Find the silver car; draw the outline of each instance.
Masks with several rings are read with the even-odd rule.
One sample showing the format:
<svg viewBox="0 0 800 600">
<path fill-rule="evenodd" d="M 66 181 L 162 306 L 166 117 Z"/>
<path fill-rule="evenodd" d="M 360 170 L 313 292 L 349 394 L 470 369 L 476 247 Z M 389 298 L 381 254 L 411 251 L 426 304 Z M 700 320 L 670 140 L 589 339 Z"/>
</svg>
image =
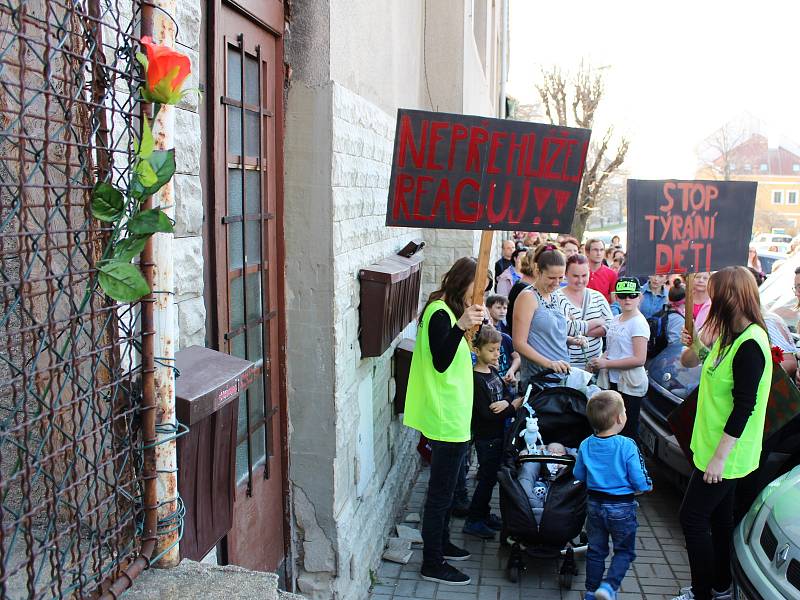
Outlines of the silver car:
<svg viewBox="0 0 800 600">
<path fill-rule="evenodd" d="M 800 465 L 789 472 L 771 482 L 759 494 L 749 510 L 734 532 L 732 566 L 735 585 L 739 593 L 739 600 L 771 600 L 800 598 Z"/>
</svg>

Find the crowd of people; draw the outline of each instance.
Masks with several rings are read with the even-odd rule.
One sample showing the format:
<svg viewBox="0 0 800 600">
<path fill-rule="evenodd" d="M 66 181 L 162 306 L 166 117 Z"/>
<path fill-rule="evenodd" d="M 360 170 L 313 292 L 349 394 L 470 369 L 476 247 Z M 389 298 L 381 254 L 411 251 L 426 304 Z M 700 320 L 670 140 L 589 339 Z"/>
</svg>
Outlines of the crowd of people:
<svg viewBox="0 0 800 600">
<path fill-rule="evenodd" d="M 680 511 L 693 581 L 677 600 L 730 599 L 729 545 L 733 523 L 732 495 L 737 480 L 757 468 L 772 364 L 770 340 L 785 339 L 785 369 L 795 371 L 794 345 L 783 323 L 760 311 L 757 271 L 743 267 L 729 267 L 718 272 L 696 274 L 691 292 L 696 336 L 684 327 L 687 291 L 680 277 L 653 275 L 644 280 L 625 275 L 625 253 L 616 238 L 609 247 L 600 239 L 589 239 L 584 245 L 568 235 L 552 240 L 532 233 L 517 240 L 505 240 L 483 303 L 473 303 L 476 260 L 462 257 L 452 266 L 421 312 L 407 395 L 405 424 L 420 431 L 431 447 L 431 471 L 422 524 L 423 550 L 422 578 L 446 584 L 465 585 L 470 577 L 449 563 L 470 558 L 470 553 L 449 541 L 450 514 L 465 516 L 464 532 L 488 540 L 501 528 L 501 520 L 488 509 L 500 466 L 505 428 L 520 406 L 527 382 L 566 375 L 578 369 L 592 373 L 602 391 L 589 398 L 586 413 L 594 433 L 577 450 L 574 476 L 586 483 L 588 492 L 586 599 L 612 600 L 635 554 L 636 496 L 652 487 L 638 445 L 639 408 L 649 385 L 645 368 L 654 330 L 663 329 L 664 344 L 684 344 L 683 365 L 703 365 L 692 446 L 695 468 Z M 466 465 L 473 443 L 478 461 L 478 484 L 470 501 L 466 496 Z M 604 571 L 611 537 L 614 551 L 609 571 Z M 800 302 L 800 272 L 794 285 Z"/>
</svg>

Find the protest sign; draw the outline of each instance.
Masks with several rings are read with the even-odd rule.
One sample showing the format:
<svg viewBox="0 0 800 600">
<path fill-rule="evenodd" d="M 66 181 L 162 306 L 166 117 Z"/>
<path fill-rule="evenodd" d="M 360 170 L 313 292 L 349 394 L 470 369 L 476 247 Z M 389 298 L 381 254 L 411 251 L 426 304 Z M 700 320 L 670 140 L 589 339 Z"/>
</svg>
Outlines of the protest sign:
<svg viewBox="0 0 800 600">
<path fill-rule="evenodd" d="M 645 276 L 652 274 L 691 273 L 714 271 L 726 266 L 746 264 L 747 254 L 753 222 L 757 182 L 658 180 L 628 180 L 627 193 L 627 244 L 626 275 Z"/>
<path fill-rule="evenodd" d="M 569 232 L 573 221 L 591 130 L 501 119 L 400 109 L 398 114 L 386 220 L 386 226 L 488 230 L 512 230 Z"/>
</svg>

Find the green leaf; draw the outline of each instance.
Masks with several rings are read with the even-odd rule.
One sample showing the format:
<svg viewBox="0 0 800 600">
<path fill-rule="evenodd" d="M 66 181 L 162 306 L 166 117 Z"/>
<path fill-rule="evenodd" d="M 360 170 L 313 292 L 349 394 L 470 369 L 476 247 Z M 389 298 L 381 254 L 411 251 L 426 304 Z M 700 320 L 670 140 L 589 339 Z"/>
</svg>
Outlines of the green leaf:
<svg viewBox="0 0 800 600">
<path fill-rule="evenodd" d="M 107 295 L 120 302 L 133 302 L 148 294 L 150 290 L 138 267 L 128 263 L 112 261 L 99 267 L 99 284 Z"/>
<path fill-rule="evenodd" d="M 146 117 L 143 118 L 142 137 L 140 143 L 137 143 L 136 154 L 139 159 L 145 159 L 150 158 L 153 153 L 155 146 L 155 144 L 151 128 Z"/>
<path fill-rule="evenodd" d="M 130 236 L 117 243 L 114 249 L 114 260 L 122 262 L 128 263 L 142 252 L 149 236 Z"/>
<path fill-rule="evenodd" d="M 157 181 L 157 176 L 150 163 L 146 159 L 138 161 L 134 170 L 135 174 L 142 186 L 146 187 L 154 185 Z"/>
<path fill-rule="evenodd" d="M 145 73 L 147 72 L 149 66 L 149 62 L 145 54 L 144 54 L 140 52 L 136 52 L 135 55 L 136 60 L 141 64 L 143 68 Z"/>
<path fill-rule="evenodd" d="M 128 230 L 135 235 L 148 235 L 158 232 L 171 233 L 173 230 L 173 225 L 171 221 L 164 212 L 159 209 L 152 209 L 138 212 L 127 224 Z"/>
<path fill-rule="evenodd" d="M 138 162 L 131 184 L 131 195 L 139 200 L 155 193 L 163 187 L 171 178 L 174 174 L 176 169 L 174 148 L 169 150 L 155 150 L 149 158 Z M 155 181 L 152 180 L 151 173 L 155 174 Z"/>
<path fill-rule="evenodd" d="M 99 220 L 107 222 L 113 222 L 120 219 L 124 210 L 124 201 L 122 193 L 111 185 L 104 182 L 100 182 L 96 184 L 92 194 L 92 200 L 91 209 L 93 216 Z"/>
</svg>

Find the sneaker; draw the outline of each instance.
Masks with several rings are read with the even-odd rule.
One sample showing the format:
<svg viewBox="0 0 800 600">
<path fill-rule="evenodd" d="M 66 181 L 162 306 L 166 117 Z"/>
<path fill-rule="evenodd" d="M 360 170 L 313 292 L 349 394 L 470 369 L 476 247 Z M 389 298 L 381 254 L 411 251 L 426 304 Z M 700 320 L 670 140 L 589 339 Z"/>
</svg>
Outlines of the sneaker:
<svg viewBox="0 0 800 600">
<path fill-rule="evenodd" d="M 498 531 L 502 529 L 502 520 L 494 514 L 490 514 L 485 521 L 487 526 L 493 530 Z"/>
<path fill-rule="evenodd" d="M 594 593 L 594 597 L 598 600 L 616 600 L 617 595 L 615 590 L 607 583 L 603 581 Z"/>
<path fill-rule="evenodd" d="M 434 567 L 423 565 L 421 569 L 421 576 L 423 580 L 449 585 L 461 586 L 471 584 L 471 578 L 457 569 L 453 567 L 446 562 Z"/>
<path fill-rule="evenodd" d="M 449 542 L 444 548 L 443 555 L 444 559 L 454 561 L 460 561 L 467 560 L 472 557 L 470 552 L 455 545 Z"/>
<path fill-rule="evenodd" d="M 721 592 L 712 589 L 712 600 L 732 600 L 733 596 L 732 586 L 726 590 Z M 680 595 L 672 599 L 674 600 L 694 600 L 694 595 L 691 586 L 680 588 Z"/>
<path fill-rule="evenodd" d="M 493 539 L 495 535 L 495 531 L 487 526 L 487 524 L 483 521 L 470 521 L 466 521 L 462 531 L 466 534 L 472 535 L 484 539 Z"/>
</svg>

